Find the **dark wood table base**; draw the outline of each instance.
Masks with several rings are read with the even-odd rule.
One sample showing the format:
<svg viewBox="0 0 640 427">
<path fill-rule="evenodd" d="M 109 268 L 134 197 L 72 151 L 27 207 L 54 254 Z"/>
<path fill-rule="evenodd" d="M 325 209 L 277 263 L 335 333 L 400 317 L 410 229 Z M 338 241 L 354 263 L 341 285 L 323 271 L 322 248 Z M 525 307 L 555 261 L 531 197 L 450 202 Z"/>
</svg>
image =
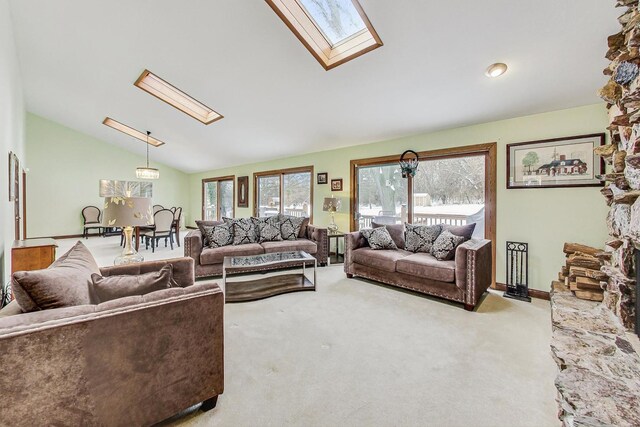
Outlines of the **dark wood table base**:
<svg viewBox="0 0 640 427">
<path fill-rule="evenodd" d="M 225 297 L 226 303 L 231 303 L 252 301 L 267 298 L 273 296 L 292 292 L 305 291 L 315 291 L 315 285 L 302 274 L 286 274 L 246 281 L 226 282 Z"/>
</svg>

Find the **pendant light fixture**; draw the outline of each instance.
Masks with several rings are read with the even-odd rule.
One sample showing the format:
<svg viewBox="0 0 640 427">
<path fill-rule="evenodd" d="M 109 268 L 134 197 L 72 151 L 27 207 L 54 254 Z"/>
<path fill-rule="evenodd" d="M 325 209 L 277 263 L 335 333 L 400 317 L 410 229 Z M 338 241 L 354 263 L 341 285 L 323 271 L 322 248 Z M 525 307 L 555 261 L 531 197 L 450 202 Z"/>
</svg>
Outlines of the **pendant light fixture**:
<svg viewBox="0 0 640 427">
<path fill-rule="evenodd" d="M 154 168 L 149 167 L 149 139 L 151 132 L 147 130 L 146 157 L 146 167 L 140 167 L 136 168 L 136 177 L 139 179 L 159 179 L 159 170 Z"/>
</svg>

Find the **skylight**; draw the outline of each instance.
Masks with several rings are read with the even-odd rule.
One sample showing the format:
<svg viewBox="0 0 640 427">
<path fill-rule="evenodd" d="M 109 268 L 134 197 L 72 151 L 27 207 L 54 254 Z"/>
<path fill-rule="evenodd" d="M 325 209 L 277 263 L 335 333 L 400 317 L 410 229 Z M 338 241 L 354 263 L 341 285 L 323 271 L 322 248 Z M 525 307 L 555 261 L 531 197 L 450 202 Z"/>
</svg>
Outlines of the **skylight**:
<svg viewBox="0 0 640 427">
<path fill-rule="evenodd" d="M 357 0 L 265 0 L 276 13 L 326 70 L 333 68 L 383 45 L 380 39 L 364 11 Z"/>
<path fill-rule="evenodd" d="M 126 134 L 144 142 L 147 143 L 147 138 L 149 144 L 156 147 L 160 146 L 165 143 L 153 137 L 147 136 L 147 134 L 123 124 L 109 117 L 107 117 L 103 120 L 103 124 Z"/>
<path fill-rule="evenodd" d="M 179 110 L 207 125 L 222 118 L 224 117 L 208 107 L 159 77 L 148 70 L 145 70 L 136 81 L 134 85 L 174 107 Z"/>
<path fill-rule="evenodd" d="M 356 34 L 366 29 L 366 25 L 358 12 L 354 6 L 351 0 L 298 0 L 302 5 L 311 18 L 330 44 L 335 46 Z"/>
</svg>

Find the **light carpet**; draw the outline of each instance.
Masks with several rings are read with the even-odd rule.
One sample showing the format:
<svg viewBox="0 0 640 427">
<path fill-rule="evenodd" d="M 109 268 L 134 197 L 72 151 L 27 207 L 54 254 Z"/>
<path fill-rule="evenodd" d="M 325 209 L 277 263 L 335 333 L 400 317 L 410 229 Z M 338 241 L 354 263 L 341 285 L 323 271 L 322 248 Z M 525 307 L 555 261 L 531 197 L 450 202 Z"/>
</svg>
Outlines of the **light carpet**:
<svg viewBox="0 0 640 427">
<path fill-rule="evenodd" d="M 341 264 L 318 269 L 318 291 L 288 294 L 259 301 L 225 305 L 225 391 L 214 410 L 204 413 L 195 408 L 163 424 L 181 426 L 557 426 L 554 379 L 556 368 L 549 351 L 550 327 L 548 302 L 534 299 L 531 304 L 506 299 L 496 292 L 488 293 L 475 312 L 466 312 L 458 305 L 357 279 L 346 279 Z M 118 252 L 114 238 L 84 240 L 102 265 L 110 264 Z M 171 251 L 162 247 L 152 255 L 150 250 L 142 252 L 148 260 L 182 255 L 181 247 Z M 60 241 L 59 255 L 76 241 Z"/>
</svg>

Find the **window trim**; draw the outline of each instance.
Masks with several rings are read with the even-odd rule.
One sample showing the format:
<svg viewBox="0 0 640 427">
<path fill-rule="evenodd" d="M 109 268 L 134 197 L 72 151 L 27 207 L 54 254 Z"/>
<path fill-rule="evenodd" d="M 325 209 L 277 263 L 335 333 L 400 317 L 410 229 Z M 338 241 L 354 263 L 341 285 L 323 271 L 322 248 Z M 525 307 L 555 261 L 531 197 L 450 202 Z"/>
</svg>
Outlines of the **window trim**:
<svg viewBox="0 0 640 427">
<path fill-rule="evenodd" d="M 364 11 L 358 0 L 351 0 L 364 23 L 367 28 L 332 46 L 316 23 L 309 15 L 304 7 L 296 0 L 265 0 L 268 4 L 307 49 L 327 71 L 358 57 L 379 47 L 383 46 L 383 43 Z"/>
<path fill-rule="evenodd" d="M 217 182 L 216 189 L 216 200 L 219 201 L 220 199 L 220 187 L 219 182 L 224 181 L 231 181 L 233 186 L 232 193 L 233 200 L 232 211 L 232 217 L 235 218 L 236 198 L 235 175 L 226 175 L 228 176 L 223 176 L 211 178 L 206 178 L 202 179 L 201 190 L 201 219 L 205 221 L 205 187 L 207 183 L 213 182 Z M 216 217 L 215 221 L 222 221 L 220 215 L 220 211 L 221 205 L 218 201 L 216 209 Z"/>
<path fill-rule="evenodd" d="M 488 143 L 417 152 L 418 160 L 427 160 L 444 159 L 477 155 L 484 155 L 485 162 L 485 238 L 492 241 L 492 281 L 491 288 L 496 290 L 496 219 L 497 207 L 496 203 L 497 183 L 497 142 Z M 357 167 L 372 166 L 399 162 L 400 155 L 391 155 L 379 157 L 350 160 L 350 232 L 357 231 L 357 223 L 355 216 L 357 209 Z M 407 213 L 409 224 L 413 221 L 413 179 L 408 177 L 408 209 Z"/>
<path fill-rule="evenodd" d="M 258 179 L 264 177 L 272 177 L 279 176 L 280 180 L 279 189 L 279 199 L 280 199 L 278 211 L 283 214 L 284 192 L 284 175 L 296 173 L 307 172 L 311 174 L 310 185 L 310 223 L 313 223 L 314 191 L 314 165 L 307 166 L 274 170 L 255 172 L 253 174 L 254 187 L 253 198 L 253 211 L 254 217 L 258 217 L 259 202 L 258 200 L 259 192 Z"/>
</svg>

